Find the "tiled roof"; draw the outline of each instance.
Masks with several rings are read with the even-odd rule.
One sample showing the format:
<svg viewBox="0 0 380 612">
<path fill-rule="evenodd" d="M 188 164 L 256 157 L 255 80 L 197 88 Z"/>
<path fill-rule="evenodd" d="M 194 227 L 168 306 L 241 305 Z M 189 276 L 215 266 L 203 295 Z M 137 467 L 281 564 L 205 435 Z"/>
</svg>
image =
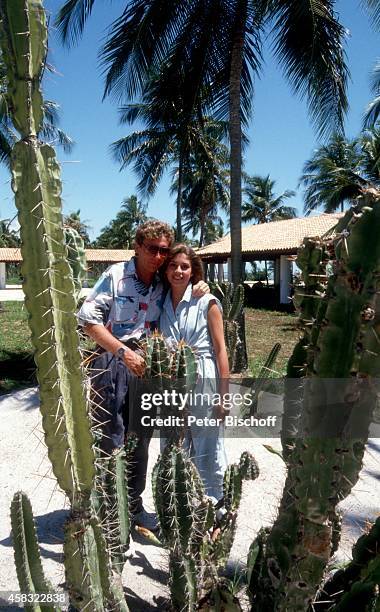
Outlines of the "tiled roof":
<svg viewBox="0 0 380 612">
<path fill-rule="evenodd" d="M 128 261 L 134 254 L 134 250 L 98 249 L 86 249 L 86 257 L 88 262 L 95 262 L 114 263 L 124 261 Z M 19 248 L 0 248 L 0 262 L 21 262 L 22 260 L 21 253 Z"/>
<path fill-rule="evenodd" d="M 322 214 L 317 216 L 297 218 L 247 226 L 242 228 L 242 254 L 255 256 L 259 259 L 269 255 L 296 253 L 305 236 L 321 236 L 334 227 L 342 213 Z M 227 235 L 218 241 L 201 248 L 196 252 L 204 259 L 223 256 L 230 257 L 231 247 L 230 235 Z"/>
</svg>

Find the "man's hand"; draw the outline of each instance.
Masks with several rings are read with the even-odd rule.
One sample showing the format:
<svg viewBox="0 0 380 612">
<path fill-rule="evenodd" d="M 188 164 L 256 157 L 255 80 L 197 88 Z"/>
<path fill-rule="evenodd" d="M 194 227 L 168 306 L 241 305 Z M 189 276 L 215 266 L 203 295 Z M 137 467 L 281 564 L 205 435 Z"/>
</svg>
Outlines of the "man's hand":
<svg viewBox="0 0 380 612">
<path fill-rule="evenodd" d="M 123 359 L 124 363 L 132 373 L 139 377 L 142 377 L 145 371 L 145 362 L 142 356 L 138 354 L 130 349 L 124 351 Z"/>
<path fill-rule="evenodd" d="M 215 418 L 219 419 L 223 422 L 225 421 L 225 417 L 230 414 L 230 411 L 226 409 L 225 409 L 223 405 L 219 405 L 214 407 L 214 414 Z"/>
<path fill-rule="evenodd" d="M 197 284 L 193 286 L 192 294 L 193 296 L 198 298 L 202 297 L 207 294 L 210 293 L 210 288 L 207 283 L 201 280 Z"/>
</svg>

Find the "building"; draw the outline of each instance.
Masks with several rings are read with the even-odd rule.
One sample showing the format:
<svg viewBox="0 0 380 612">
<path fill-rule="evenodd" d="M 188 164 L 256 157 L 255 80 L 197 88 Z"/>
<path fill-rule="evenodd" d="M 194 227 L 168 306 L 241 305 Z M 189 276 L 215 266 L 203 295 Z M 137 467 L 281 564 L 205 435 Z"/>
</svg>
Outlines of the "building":
<svg viewBox="0 0 380 612">
<path fill-rule="evenodd" d="M 134 254 L 134 250 L 112 249 L 85 249 L 88 267 L 91 268 L 92 264 L 98 263 L 110 265 L 110 264 L 129 260 Z M 4 289 L 6 282 L 6 263 L 22 263 L 22 258 L 20 248 L 0 248 L 0 289 Z"/>
<path fill-rule="evenodd" d="M 242 253 L 244 262 L 263 261 L 274 261 L 274 284 L 279 290 L 279 302 L 285 304 L 290 302 L 291 265 L 304 238 L 322 236 L 333 229 L 337 222 L 343 215 L 343 212 L 334 214 L 322 214 L 315 216 L 297 218 L 247 226 L 242 228 Z M 201 248 L 197 251 L 205 264 L 218 264 L 218 280 L 223 281 L 223 264 L 229 263 L 231 254 L 231 243 L 230 234 L 215 242 Z"/>
</svg>

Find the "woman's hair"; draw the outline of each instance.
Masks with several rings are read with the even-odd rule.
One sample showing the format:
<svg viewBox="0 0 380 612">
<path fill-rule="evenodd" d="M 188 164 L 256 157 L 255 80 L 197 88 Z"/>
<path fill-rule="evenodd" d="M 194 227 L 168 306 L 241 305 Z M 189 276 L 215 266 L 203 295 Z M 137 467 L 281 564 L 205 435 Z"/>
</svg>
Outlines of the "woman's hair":
<svg viewBox="0 0 380 612">
<path fill-rule="evenodd" d="M 139 226 L 136 232 L 135 241 L 138 245 L 142 245 L 146 239 L 158 239 L 162 236 L 166 237 L 170 246 L 174 241 L 174 233 L 171 227 L 166 223 L 156 220 L 149 220 Z"/>
<path fill-rule="evenodd" d="M 162 274 L 166 279 L 166 271 L 170 262 L 179 254 L 185 254 L 189 259 L 192 271 L 192 275 L 191 280 L 192 284 L 197 284 L 199 281 L 204 279 L 203 267 L 201 258 L 197 255 L 195 251 L 186 244 L 179 243 L 171 247 L 168 255 L 162 267 Z"/>
</svg>

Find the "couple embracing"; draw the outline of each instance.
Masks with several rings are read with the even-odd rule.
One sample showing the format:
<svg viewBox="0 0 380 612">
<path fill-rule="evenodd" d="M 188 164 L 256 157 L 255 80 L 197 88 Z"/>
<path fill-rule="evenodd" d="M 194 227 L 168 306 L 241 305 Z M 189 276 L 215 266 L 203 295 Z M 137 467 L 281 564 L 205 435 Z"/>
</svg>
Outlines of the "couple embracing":
<svg viewBox="0 0 380 612">
<path fill-rule="evenodd" d="M 125 435 L 129 430 L 137 433 L 139 439 L 132 457 L 129 483 L 132 513 L 135 524 L 154 530 L 157 526 L 154 516 L 144 510 L 141 495 L 145 487 L 149 444 L 153 431 L 141 427 L 141 409 L 133 403 L 134 380 L 144 375 L 145 364 L 140 348 L 140 341 L 158 328 L 171 344 L 183 340 L 195 350 L 198 373 L 197 392 L 207 394 L 211 388 L 222 396 L 227 390 L 229 372 L 220 302 L 212 295 L 203 279 L 202 262 L 193 250 L 184 244 L 174 244 L 174 234 L 169 225 L 153 219 L 141 225 L 135 235 L 135 255 L 130 261 L 114 264 L 104 272 L 83 304 L 78 315 L 80 324 L 100 348 L 91 366 L 91 386 L 96 405 L 95 416 L 101 431 L 100 448 L 108 453 L 124 445 Z M 218 501 L 222 496 L 222 487 L 226 461 L 221 425 L 213 435 L 188 432 L 185 442 L 205 484 L 206 494 Z M 223 419 L 223 408 L 206 405 L 200 407 L 201 411 L 212 412 Z"/>
</svg>

